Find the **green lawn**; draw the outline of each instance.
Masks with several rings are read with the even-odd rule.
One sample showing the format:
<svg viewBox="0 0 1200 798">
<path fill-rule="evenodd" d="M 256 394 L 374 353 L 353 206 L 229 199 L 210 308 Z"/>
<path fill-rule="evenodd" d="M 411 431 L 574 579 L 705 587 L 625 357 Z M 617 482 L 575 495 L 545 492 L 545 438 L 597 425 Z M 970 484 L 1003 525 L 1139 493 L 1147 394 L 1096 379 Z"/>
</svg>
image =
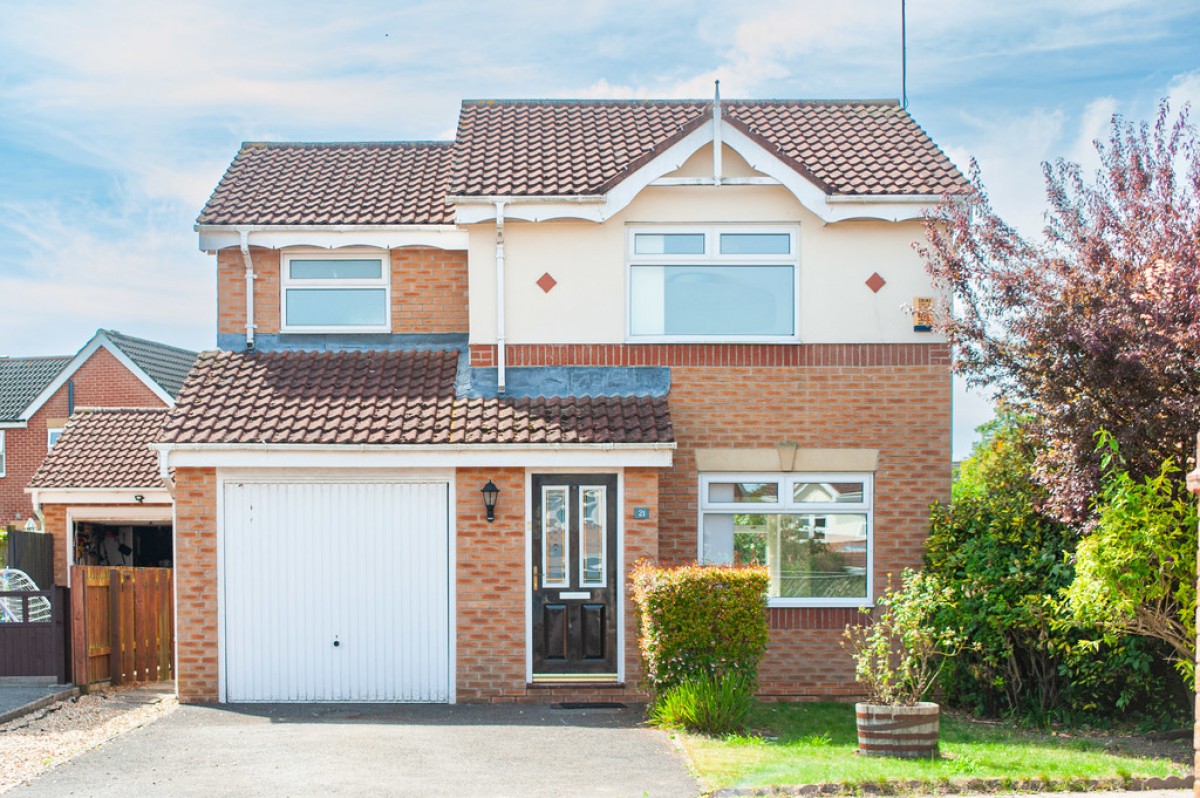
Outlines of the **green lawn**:
<svg viewBox="0 0 1200 798">
<path fill-rule="evenodd" d="M 1057 784 L 1072 779 L 1116 779 L 1187 774 L 1187 768 L 1164 758 L 1145 758 L 1107 753 L 1099 743 L 945 716 L 941 718 L 940 760 L 904 760 L 856 755 L 857 744 L 853 704 L 767 704 L 756 707 L 749 726 L 759 731 L 754 735 L 717 739 L 682 732 L 678 735 L 697 772 L 710 789 L 820 783 L 850 783 L 921 780 L 931 781 L 1005 778 L 1054 780 Z"/>
</svg>

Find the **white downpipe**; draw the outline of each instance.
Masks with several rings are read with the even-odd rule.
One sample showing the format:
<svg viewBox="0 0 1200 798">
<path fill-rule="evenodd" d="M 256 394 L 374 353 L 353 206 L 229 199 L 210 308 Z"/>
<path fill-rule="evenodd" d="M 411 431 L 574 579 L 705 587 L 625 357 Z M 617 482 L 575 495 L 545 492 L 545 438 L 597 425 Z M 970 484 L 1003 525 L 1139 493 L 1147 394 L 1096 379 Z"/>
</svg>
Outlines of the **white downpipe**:
<svg viewBox="0 0 1200 798">
<path fill-rule="evenodd" d="M 506 390 L 505 307 L 505 274 L 504 215 L 505 202 L 497 200 L 496 205 L 496 326 L 497 348 L 497 383 L 498 393 L 504 394 Z"/>
<path fill-rule="evenodd" d="M 713 185 L 721 186 L 723 169 L 722 162 L 723 151 L 721 117 L 721 104 L 719 90 L 719 80 L 717 80 L 713 105 L 712 109 L 713 129 Z"/>
<path fill-rule="evenodd" d="M 253 349 L 255 345 L 254 336 L 256 328 L 254 306 L 254 281 L 256 277 L 254 270 L 248 242 L 249 228 L 242 228 L 238 230 L 240 237 L 240 250 L 244 261 L 246 288 L 246 349 Z"/>
</svg>

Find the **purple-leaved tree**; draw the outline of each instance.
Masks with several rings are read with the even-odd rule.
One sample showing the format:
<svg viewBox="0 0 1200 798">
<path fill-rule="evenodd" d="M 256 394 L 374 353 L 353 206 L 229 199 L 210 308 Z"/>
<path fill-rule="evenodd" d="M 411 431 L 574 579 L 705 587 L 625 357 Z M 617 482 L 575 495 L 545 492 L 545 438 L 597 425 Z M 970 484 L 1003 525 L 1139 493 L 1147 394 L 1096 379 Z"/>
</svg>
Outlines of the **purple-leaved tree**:
<svg viewBox="0 0 1200 798">
<path fill-rule="evenodd" d="M 1134 478 L 1157 474 L 1166 457 L 1185 465 L 1194 447 L 1200 419 L 1200 144 L 1186 109 L 1175 115 L 1164 100 L 1153 124 L 1134 124 L 1114 116 L 1107 142 L 1096 142 L 1102 167 L 1089 180 L 1078 165 L 1061 160 L 1044 166 L 1049 204 L 1046 227 L 1040 241 L 1027 240 L 1002 221 L 990 205 L 975 163 L 970 172 L 977 193 L 971 201 L 950 200 L 926 218 L 927 245 L 920 248 L 928 269 L 954 302 L 940 314 L 942 327 L 955 348 L 957 368 L 971 385 L 992 387 L 1002 401 L 1030 416 L 1034 435 L 1045 443 L 1035 470 L 1049 492 L 1050 511 L 1069 523 L 1086 524 L 1101 478 L 1095 435 L 1102 428 L 1112 433 Z"/>
</svg>

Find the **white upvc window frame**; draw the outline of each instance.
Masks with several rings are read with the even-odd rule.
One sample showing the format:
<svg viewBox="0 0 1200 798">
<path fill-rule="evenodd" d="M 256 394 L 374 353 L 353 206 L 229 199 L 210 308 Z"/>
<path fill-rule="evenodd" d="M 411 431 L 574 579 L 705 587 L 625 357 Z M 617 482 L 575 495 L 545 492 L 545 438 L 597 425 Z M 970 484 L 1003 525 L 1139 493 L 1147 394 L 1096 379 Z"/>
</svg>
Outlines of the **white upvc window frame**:
<svg viewBox="0 0 1200 798">
<path fill-rule="evenodd" d="M 866 595 L 861 597 L 770 597 L 767 604 L 772 607 L 855 607 L 872 606 L 874 601 L 874 474 L 867 472 L 704 472 L 699 475 L 699 495 L 697 521 L 697 561 L 705 564 L 704 517 L 710 514 L 776 513 L 826 515 L 866 515 Z M 798 503 L 793 500 L 794 486 L 800 483 L 862 482 L 863 486 L 862 502 L 824 503 Z M 749 503 L 713 502 L 709 500 L 709 484 L 728 483 L 778 483 L 778 501 Z"/>
<path fill-rule="evenodd" d="M 0 479 L 6 476 L 7 457 L 6 442 L 6 430 L 0 428 Z"/>
<path fill-rule="evenodd" d="M 47 429 L 47 451 L 51 450 L 58 437 L 63 431 L 64 427 L 52 427 Z"/>
<path fill-rule="evenodd" d="M 800 225 L 793 223 L 711 223 L 707 224 L 629 224 L 626 229 L 626 257 L 625 264 L 626 306 L 625 337 L 626 343 L 794 343 L 799 341 L 800 319 L 800 261 L 799 257 Z M 633 333 L 634 313 L 633 272 L 636 267 L 682 265 L 710 266 L 790 266 L 792 270 L 792 296 L 793 314 L 791 335 L 733 334 L 712 335 L 698 334 L 671 334 L 653 335 Z M 785 255 L 750 254 L 746 255 L 720 254 L 720 234 L 788 234 L 790 251 Z M 703 255 L 687 254 L 636 254 L 635 237 L 640 234 L 704 234 L 706 251 Z"/>
<path fill-rule="evenodd" d="M 385 249 L 365 248 L 347 248 L 334 251 L 294 249 L 282 251 L 280 259 L 280 287 L 279 292 L 280 332 L 287 334 L 343 334 L 388 333 L 392 332 L 392 307 L 391 252 Z M 287 293 L 289 289 L 348 290 L 353 289 L 384 289 L 384 325 L 288 325 L 287 320 Z M 292 260 L 326 260 L 330 261 L 378 259 L 381 266 L 379 278 L 295 279 L 290 278 L 290 265 Z"/>
</svg>

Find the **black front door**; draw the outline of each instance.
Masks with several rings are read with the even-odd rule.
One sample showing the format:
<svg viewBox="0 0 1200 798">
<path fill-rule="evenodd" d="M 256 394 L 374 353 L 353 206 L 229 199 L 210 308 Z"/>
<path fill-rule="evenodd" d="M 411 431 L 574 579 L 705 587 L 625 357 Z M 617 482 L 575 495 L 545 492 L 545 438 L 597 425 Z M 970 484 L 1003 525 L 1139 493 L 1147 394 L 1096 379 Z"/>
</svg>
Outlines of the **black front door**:
<svg viewBox="0 0 1200 798">
<path fill-rule="evenodd" d="M 532 637 L 534 677 L 588 676 L 615 678 L 617 671 L 617 500 L 615 475 L 553 475 L 533 475 L 532 572 Z"/>
</svg>

